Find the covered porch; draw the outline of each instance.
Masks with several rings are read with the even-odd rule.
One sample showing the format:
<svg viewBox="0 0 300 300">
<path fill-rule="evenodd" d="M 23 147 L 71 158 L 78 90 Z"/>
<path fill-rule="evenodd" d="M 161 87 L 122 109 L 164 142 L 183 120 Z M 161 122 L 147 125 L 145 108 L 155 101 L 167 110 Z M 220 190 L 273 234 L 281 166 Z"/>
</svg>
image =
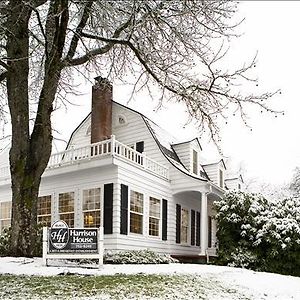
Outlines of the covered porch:
<svg viewBox="0 0 300 300">
<path fill-rule="evenodd" d="M 176 206 L 176 243 L 180 242 L 181 245 L 190 246 L 193 250 L 190 256 L 208 259 L 217 255 L 217 249 L 218 245 L 216 236 L 217 228 L 213 206 L 214 202 L 222 197 L 223 192 L 220 188 L 213 186 L 209 183 L 207 183 L 197 189 L 185 190 L 176 192 L 173 196 L 176 203 L 178 203 Z M 179 215 L 180 213 L 180 232 L 181 236 L 178 240 L 178 234 L 179 226 L 178 221 Z"/>
</svg>

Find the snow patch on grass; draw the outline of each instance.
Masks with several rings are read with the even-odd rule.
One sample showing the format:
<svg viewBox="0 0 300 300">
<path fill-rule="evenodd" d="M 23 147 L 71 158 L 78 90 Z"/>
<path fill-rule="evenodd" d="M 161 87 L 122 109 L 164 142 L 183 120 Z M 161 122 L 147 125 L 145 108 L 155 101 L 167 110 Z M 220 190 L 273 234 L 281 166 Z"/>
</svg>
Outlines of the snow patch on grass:
<svg viewBox="0 0 300 300">
<path fill-rule="evenodd" d="M 242 299 L 257 300 L 261 299 L 268 300 L 300 300 L 300 278 L 269 273 L 256 272 L 238 268 L 193 264 L 141 265 L 105 265 L 99 269 L 89 269 L 71 266 L 59 261 L 55 261 L 56 266 L 44 267 L 40 258 L 33 259 L 2 257 L 0 261 L 0 299 L 114 299 L 207 299 L 211 300 L 226 299 L 238 300 Z"/>
</svg>

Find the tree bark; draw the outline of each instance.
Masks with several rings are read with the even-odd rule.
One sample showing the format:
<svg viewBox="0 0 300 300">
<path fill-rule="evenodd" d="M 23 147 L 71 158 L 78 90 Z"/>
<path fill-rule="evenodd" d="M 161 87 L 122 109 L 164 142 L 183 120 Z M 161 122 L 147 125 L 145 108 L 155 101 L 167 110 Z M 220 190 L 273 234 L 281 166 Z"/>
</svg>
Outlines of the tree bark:
<svg viewBox="0 0 300 300">
<path fill-rule="evenodd" d="M 11 255 L 18 256 L 22 255 L 33 256 L 33 249 L 35 233 L 34 223 L 30 222 L 36 217 L 36 210 L 33 205 L 33 198 L 38 192 L 39 180 L 34 179 L 27 165 L 29 148 L 29 105 L 28 86 L 29 64 L 29 43 L 28 24 L 30 16 L 30 10 L 22 5 L 22 1 L 9 1 L 11 12 L 7 21 L 7 25 L 9 32 L 7 39 L 7 47 L 8 61 L 7 86 L 8 102 L 11 115 L 12 131 L 12 143 L 10 153 L 10 165 L 12 189 L 12 232 L 10 249 Z"/>
<path fill-rule="evenodd" d="M 9 69 L 7 73 L 7 84 L 8 100 L 12 125 L 12 144 L 10 152 L 10 165 L 12 188 L 12 213 L 10 255 L 32 257 L 36 253 L 37 237 L 37 202 L 41 177 L 47 166 L 51 153 L 52 141 L 51 114 L 53 110 L 52 106 L 56 93 L 62 69 L 61 59 L 65 42 L 66 29 L 68 21 L 67 0 L 55 0 L 51 2 L 47 19 L 47 49 L 44 73 L 44 82 L 40 93 L 37 112 L 33 129 L 31 135 L 29 128 L 29 97 L 28 93 L 29 61 L 29 41 L 28 24 L 31 13 L 30 8 L 22 1 L 16 1 L 10 0 L 11 12 L 7 24 L 10 33 L 7 39 L 7 48 Z"/>
</svg>

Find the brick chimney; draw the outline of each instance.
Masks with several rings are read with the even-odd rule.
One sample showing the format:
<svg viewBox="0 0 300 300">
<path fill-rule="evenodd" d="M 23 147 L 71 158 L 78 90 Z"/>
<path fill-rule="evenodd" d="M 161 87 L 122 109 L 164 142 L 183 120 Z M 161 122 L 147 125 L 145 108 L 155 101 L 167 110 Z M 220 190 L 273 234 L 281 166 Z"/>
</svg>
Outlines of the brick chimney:
<svg viewBox="0 0 300 300">
<path fill-rule="evenodd" d="M 92 88 L 92 101 L 91 124 L 91 143 L 96 143 L 105 139 L 109 139 L 112 134 L 112 86 L 108 79 L 99 76 L 95 78 L 96 82 Z"/>
</svg>

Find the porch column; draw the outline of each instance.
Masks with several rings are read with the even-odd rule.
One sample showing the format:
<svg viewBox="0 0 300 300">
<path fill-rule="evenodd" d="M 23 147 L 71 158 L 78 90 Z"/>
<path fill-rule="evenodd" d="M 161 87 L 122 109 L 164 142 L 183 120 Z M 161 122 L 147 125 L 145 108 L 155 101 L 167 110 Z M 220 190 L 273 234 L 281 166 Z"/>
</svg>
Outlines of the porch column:
<svg viewBox="0 0 300 300">
<path fill-rule="evenodd" d="M 206 253 L 205 252 L 208 247 L 208 220 L 207 201 L 207 193 L 203 192 L 201 194 L 201 209 L 200 228 L 200 241 L 201 251 L 201 255 L 206 255 Z"/>
</svg>

